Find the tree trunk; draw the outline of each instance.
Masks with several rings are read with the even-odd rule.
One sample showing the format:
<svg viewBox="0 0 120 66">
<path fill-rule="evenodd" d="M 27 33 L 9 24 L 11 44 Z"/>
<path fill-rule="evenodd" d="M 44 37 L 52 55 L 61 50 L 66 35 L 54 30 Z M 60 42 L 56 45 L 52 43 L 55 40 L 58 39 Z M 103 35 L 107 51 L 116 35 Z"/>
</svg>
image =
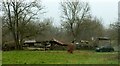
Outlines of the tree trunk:
<svg viewBox="0 0 120 66">
<path fill-rule="evenodd" d="M 120 25 L 118 25 L 118 59 L 120 63 Z"/>
</svg>

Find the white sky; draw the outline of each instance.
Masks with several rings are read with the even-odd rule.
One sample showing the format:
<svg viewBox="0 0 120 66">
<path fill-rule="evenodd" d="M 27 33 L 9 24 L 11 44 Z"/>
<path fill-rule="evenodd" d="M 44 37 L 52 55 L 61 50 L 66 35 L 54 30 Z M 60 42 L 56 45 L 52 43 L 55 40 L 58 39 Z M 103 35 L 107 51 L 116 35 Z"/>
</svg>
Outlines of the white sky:
<svg viewBox="0 0 120 66">
<path fill-rule="evenodd" d="M 91 11 L 92 15 L 97 17 L 101 19 L 102 19 L 102 21 L 105 27 L 106 27 L 111 23 L 112 23 L 117 20 L 118 14 L 118 1 L 120 1 L 120 0 L 83 0 L 81 1 L 85 1 L 89 2 L 91 9 Z M 59 3 L 62 1 L 65 1 L 63 0 L 42 0 L 43 5 L 47 8 L 46 9 L 47 12 L 44 17 L 53 17 L 54 19 L 54 25 L 58 26 L 59 24 L 60 26 L 60 20 L 61 12 L 61 8 Z"/>
</svg>

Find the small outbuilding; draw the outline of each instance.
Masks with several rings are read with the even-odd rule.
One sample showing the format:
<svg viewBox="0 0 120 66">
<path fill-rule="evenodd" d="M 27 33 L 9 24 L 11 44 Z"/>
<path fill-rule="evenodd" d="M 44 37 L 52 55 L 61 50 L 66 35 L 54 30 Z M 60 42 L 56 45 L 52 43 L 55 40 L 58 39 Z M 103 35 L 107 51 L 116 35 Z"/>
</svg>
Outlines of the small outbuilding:
<svg viewBox="0 0 120 66">
<path fill-rule="evenodd" d="M 111 39 L 108 37 L 98 37 L 96 43 L 97 41 L 96 45 L 97 43 L 97 46 L 107 46 L 105 45 L 110 46 L 111 46 Z"/>
</svg>

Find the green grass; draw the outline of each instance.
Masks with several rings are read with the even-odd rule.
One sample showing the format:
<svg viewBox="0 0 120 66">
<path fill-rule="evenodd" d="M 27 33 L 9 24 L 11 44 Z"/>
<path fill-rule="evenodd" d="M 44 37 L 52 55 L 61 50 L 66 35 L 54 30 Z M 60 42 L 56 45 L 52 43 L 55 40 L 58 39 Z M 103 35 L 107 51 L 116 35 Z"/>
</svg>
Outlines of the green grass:
<svg viewBox="0 0 120 66">
<path fill-rule="evenodd" d="M 99 53 L 92 51 L 76 51 L 72 54 L 70 54 L 65 51 L 6 51 L 2 53 L 3 57 L 2 55 L 3 61 L 2 59 L 2 64 L 118 64 L 117 56 L 117 52 L 111 52 L 105 53 L 107 52 Z"/>
<path fill-rule="evenodd" d="M 0 50 L 0 65 L 2 65 L 2 52 Z"/>
</svg>

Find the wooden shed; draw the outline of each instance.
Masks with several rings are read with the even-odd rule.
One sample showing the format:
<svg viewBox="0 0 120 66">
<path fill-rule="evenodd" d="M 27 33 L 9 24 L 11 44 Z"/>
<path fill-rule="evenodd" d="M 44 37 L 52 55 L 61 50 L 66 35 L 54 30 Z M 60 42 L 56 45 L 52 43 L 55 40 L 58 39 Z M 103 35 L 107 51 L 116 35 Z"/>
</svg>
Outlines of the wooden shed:
<svg viewBox="0 0 120 66">
<path fill-rule="evenodd" d="M 107 45 L 108 46 L 109 45 L 110 47 L 111 43 L 111 39 L 108 37 L 98 37 L 97 40 L 97 44 L 96 42 L 97 46 L 106 46 Z"/>
</svg>

